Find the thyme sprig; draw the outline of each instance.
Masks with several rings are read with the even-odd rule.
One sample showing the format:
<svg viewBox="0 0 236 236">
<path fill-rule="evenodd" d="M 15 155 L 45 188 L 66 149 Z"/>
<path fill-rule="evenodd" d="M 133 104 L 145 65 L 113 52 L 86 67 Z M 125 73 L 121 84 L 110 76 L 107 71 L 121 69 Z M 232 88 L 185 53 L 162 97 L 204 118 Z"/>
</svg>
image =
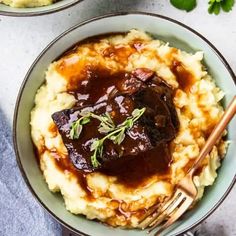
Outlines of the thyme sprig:
<svg viewBox="0 0 236 236">
<path fill-rule="evenodd" d="M 129 117 L 124 121 L 120 124 L 116 126 L 113 121 L 109 113 L 108 112 L 102 115 L 97 115 L 91 112 L 81 112 L 80 114 L 82 117 L 72 123 L 70 133 L 70 138 L 73 139 L 78 139 L 82 131 L 84 125 L 90 122 L 91 118 L 93 118 L 99 120 L 100 122 L 98 130 L 101 134 L 105 133 L 107 135 L 100 139 L 95 139 L 92 143 L 90 147 L 90 151 L 94 151 L 91 157 L 91 162 L 94 168 L 97 168 L 100 164 L 99 160 L 98 162 L 98 157 L 102 158 L 103 151 L 103 147 L 104 141 L 108 139 L 110 140 L 115 144 L 116 144 L 120 145 L 123 141 L 125 137 L 125 133 L 128 129 L 132 128 L 135 122 L 136 121 L 142 116 L 146 109 L 147 108 L 144 108 L 140 109 L 134 109 L 131 115 L 133 116 Z"/>
<path fill-rule="evenodd" d="M 94 140 L 90 148 L 91 151 L 94 151 L 92 156 L 91 157 L 91 161 L 94 168 L 97 168 L 100 164 L 99 160 L 98 162 L 98 157 L 100 157 L 101 159 L 103 152 L 103 145 L 105 140 L 110 139 L 115 144 L 116 144 L 120 145 L 123 141 L 125 137 L 125 131 L 128 129 L 132 128 L 135 122 L 136 121 L 142 116 L 146 109 L 147 108 L 143 108 L 141 109 L 136 109 L 132 112 L 132 116 L 128 118 L 123 122 L 119 125 L 113 129 L 113 131 L 109 133 L 104 137 L 102 139 L 98 139 Z"/>
</svg>

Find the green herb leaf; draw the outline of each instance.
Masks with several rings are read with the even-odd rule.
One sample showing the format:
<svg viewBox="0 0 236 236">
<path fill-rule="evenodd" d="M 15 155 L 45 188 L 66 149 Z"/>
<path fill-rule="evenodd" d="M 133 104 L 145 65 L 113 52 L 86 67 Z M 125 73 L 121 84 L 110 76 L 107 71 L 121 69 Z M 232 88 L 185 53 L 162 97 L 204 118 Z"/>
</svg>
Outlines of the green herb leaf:
<svg viewBox="0 0 236 236">
<path fill-rule="evenodd" d="M 133 120 L 134 122 L 142 116 L 146 109 L 147 108 L 144 108 L 140 109 L 136 109 L 132 112 Z"/>
<path fill-rule="evenodd" d="M 188 12 L 194 9 L 195 8 L 197 4 L 196 0 L 170 0 L 171 4 L 175 7 L 179 9 L 184 10 Z"/>
<path fill-rule="evenodd" d="M 75 120 L 71 125 L 70 134 L 69 132 L 69 137 L 72 139 L 78 139 L 82 131 L 83 127 L 83 125 L 84 125 L 90 122 L 90 118 L 88 117 L 83 117 L 79 118 L 76 122 Z"/>
<path fill-rule="evenodd" d="M 101 116 L 91 113 L 91 115 L 92 117 L 99 120 L 101 122 L 98 130 L 101 133 L 107 133 L 113 131 L 115 127 L 115 125 L 108 112 L 104 113 L 106 114 L 100 115 Z"/>
<path fill-rule="evenodd" d="M 103 148 L 103 141 L 101 140 L 96 139 L 96 141 L 95 139 L 91 145 L 90 150 L 95 152 L 93 154 L 91 157 L 91 162 L 94 168 L 97 168 L 100 164 L 101 163 L 97 160 L 97 156 L 101 157 L 102 156 Z"/>
<path fill-rule="evenodd" d="M 81 120 L 80 124 L 83 125 L 84 125 L 90 122 L 90 118 L 89 117 L 85 117 Z"/>
<path fill-rule="evenodd" d="M 98 129 L 99 132 L 102 133 L 108 133 L 112 131 L 113 129 L 114 131 L 114 129 L 110 127 L 103 123 L 102 122 Z"/>
<path fill-rule="evenodd" d="M 231 11 L 235 3 L 235 0 L 225 0 L 221 1 L 221 8 L 226 12 L 227 12 Z"/>
<path fill-rule="evenodd" d="M 211 0 L 208 2 L 209 6 L 208 11 L 210 14 L 215 13 L 213 14 L 217 15 L 221 12 L 220 11 L 222 7 L 223 11 L 227 12 L 231 11 L 235 3 L 235 0 Z"/>
<path fill-rule="evenodd" d="M 120 133 L 119 132 L 119 136 L 118 134 L 117 137 L 115 141 L 115 145 L 116 144 L 120 145 L 123 141 L 125 137 L 125 129 L 122 129 Z"/>
<path fill-rule="evenodd" d="M 219 2 L 215 0 L 211 1 L 208 3 L 210 4 L 208 10 L 209 13 L 211 14 L 215 13 L 213 14 L 218 15 L 220 11 L 220 2 Z"/>
<path fill-rule="evenodd" d="M 91 144 L 90 150 L 92 151 L 95 150 L 102 144 L 100 140 L 96 140 L 92 142 L 94 143 Z"/>
<path fill-rule="evenodd" d="M 110 127 L 115 127 L 115 126 L 111 118 L 109 113 L 106 113 L 102 115 L 98 115 L 91 113 L 91 116 L 94 118 L 98 119 L 100 122 L 105 124 Z"/>
<path fill-rule="evenodd" d="M 91 116 L 91 112 L 87 109 L 86 108 L 84 109 L 80 112 L 80 116 L 83 117 L 90 117 Z"/>
<path fill-rule="evenodd" d="M 134 122 L 133 120 L 129 118 L 129 119 L 126 120 L 125 125 L 128 127 L 126 128 L 131 128 L 133 126 Z"/>
<path fill-rule="evenodd" d="M 97 155 L 98 149 L 96 149 L 91 157 L 91 162 L 94 168 L 97 168 L 100 164 L 100 163 L 97 159 Z"/>
<path fill-rule="evenodd" d="M 120 128 L 118 133 L 113 135 L 108 138 L 113 141 L 114 144 L 116 144 L 120 145 L 123 141 L 125 137 L 125 133 L 126 127 L 122 127 L 124 128 Z"/>
</svg>

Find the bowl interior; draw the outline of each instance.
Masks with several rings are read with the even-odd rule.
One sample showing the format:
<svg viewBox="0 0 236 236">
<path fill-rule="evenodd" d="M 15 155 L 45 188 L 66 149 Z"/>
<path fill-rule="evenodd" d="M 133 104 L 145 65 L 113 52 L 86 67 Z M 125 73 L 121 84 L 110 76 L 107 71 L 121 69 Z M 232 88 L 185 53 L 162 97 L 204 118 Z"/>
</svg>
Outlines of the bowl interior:
<svg viewBox="0 0 236 236">
<path fill-rule="evenodd" d="M 14 8 L 1 3 L 0 4 L 0 15 L 22 16 L 30 16 L 46 14 L 51 12 L 55 12 L 61 10 L 79 2 L 83 0 L 61 0 L 47 6 L 38 7 L 24 8 Z"/>
<path fill-rule="evenodd" d="M 30 112 L 34 104 L 34 97 L 37 90 L 44 81 L 45 70 L 51 62 L 74 44 L 79 41 L 90 36 L 112 32 L 118 32 L 127 31 L 133 28 L 144 30 L 163 40 L 170 42 L 170 44 L 183 50 L 190 52 L 198 50 L 202 50 L 205 54 L 205 62 L 210 73 L 216 81 L 217 84 L 226 92 L 224 102 L 228 104 L 230 100 L 236 93 L 236 87 L 229 70 L 215 50 L 205 41 L 200 37 L 188 29 L 172 21 L 157 16 L 145 14 L 123 14 L 121 15 L 112 15 L 87 22 L 71 29 L 58 38 L 50 45 L 46 49 L 38 58 L 30 70 L 23 85 L 18 102 L 18 107 L 15 114 L 15 146 L 17 150 L 20 164 L 23 174 L 31 189 L 43 205 L 55 216 L 67 225 L 87 235 L 100 236 L 108 235 L 119 236 L 129 236 L 146 235 L 146 233 L 138 230 L 130 230 L 114 229 L 93 221 L 86 220 L 83 216 L 76 216 L 66 211 L 62 198 L 59 194 L 54 194 L 49 191 L 47 186 L 40 171 L 34 154 L 30 134 L 30 125 L 29 127 Z M 168 235 L 175 235 L 194 225 L 198 222 L 212 210 L 223 197 L 235 179 L 236 169 L 236 159 L 234 155 L 236 151 L 236 144 L 235 146 L 236 134 L 236 118 L 234 118 L 229 127 L 229 132 L 228 137 L 231 143 L 228 150 L 227 155 L 221 167 L 218 172 L 218 177 L 214 185 L 208 188 L 201 202 L 190 212 L 186 215 L 184 220 L 178 223 L 170 229 Z"/>
</svg>

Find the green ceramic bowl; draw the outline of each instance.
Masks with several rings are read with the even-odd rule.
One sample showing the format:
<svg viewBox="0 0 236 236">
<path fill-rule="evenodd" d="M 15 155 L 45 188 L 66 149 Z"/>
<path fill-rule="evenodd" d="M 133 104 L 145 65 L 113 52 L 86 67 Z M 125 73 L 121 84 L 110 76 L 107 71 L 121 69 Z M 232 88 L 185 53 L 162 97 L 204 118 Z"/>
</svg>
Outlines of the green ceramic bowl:
<svg viewBox="0 0 236 236">
<path fill-rule="evenodd" d="M 100 223 L 88 220 L 84 217 L 71 214 L 65 208 L 62 197 L 58 194 L 54 194 L 49 191 L 41 173 L 34 154 L 33 147 L 30 135 L 30 112 L 34 104 L 34 97 L 37 90 L 44 81 L 44 73 L 50 63 L 77 42 L 91 36 L 112 32 L 118 32 L 127 31 L 133 28 L 137 28 L 151 33 L 159 38 L 169 42 L 174 46 L 189 52 L 200 50 L 204 51 L 205 55 L 205 62 L 210 73 L 215 79 L 217 83 L 226 93 L 224 103 L 228 104 L 231 99 L 236 93 L 235 77 L 229 65 L 215 47 L 197 32 L 178 22 L 165 17 L 152 14 L 140 13 L 125 13 L 108 15 L 90 20 L 75 26 L 56 38 L 52 43 L 47 46 L 35 61 L 29 70 L 21 87 L 16 104 L 14 120 L 14 142 L 17 159 L 23 176 L 30 190 L 44 208 L 61 223 L 74 231 L 83 235 L 102 236 L 106 235 L 121 236 L 143 236 L 147 233 L 139 230 L 124 230 L 117 228 L 108 227 Z M 235 156 L 236 150 L 236 119 L 234 118 L 229 127 L 228 139 L 231 141 L 227 154 L 218 173 L 218 177 L 214 185 L 208 188 L 201 202 L 180 221 L 173 227 L 167 231 L 167 235 L 177 235 L 184 232 L 192 227 L 196 225 L 212 213 L 228 194 L 236 179 L 236 160 Z"/>
<path fill-rule="evenodd" d="M 0 4 L 0 15 L 15 16 L 34 16 L 52 13 L 55 12 L 62 10 L 74 5 L 83 0 L 61 0 L 47 6 L 38 7 L 24 8 L 14 8 L 1 3 Z"/>
</svg>

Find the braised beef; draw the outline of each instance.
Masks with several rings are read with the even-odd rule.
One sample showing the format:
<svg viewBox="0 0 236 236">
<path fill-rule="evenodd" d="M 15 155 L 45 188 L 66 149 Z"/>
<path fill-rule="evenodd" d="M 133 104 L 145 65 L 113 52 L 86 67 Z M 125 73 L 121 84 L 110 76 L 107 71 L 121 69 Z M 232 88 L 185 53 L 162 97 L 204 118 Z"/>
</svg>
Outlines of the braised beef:
<svg viewBox="0 0 236 236">
<path fill-rule="evenodd" d="M 178 130 L 179 122 L 172 100 L 172 89 L 165 84 L 161 79 L 156 76 L 154 72 L 142 69 L 136 69 L 134 73 L 121 72 L 114 74 L 109 74 L 109 72 L 102 72 L 97 70 L 90 73 L 90 77 L 86 83 L 80 89 L 71 92 L 78 100 L 77 106 L 71 109 L 68 109 L 54 113 L 52 117 L 62 137 L 64 143 L 68 151 L 69 156 L 76 168 L 85 171 L 92 171 L 95 169 L 108 169 L 116 163 L 124 163 L 136 158 L 140 158 L 140 154 L 149 152 L 157 147 L 164 146 L 174 138 Z M 83 126 L 79 139 L 71 139 L 69 135 L 72 122 L 76 121 L 80 116 L 81 111 L 88 110 L 98 115 L 101 115 L 107 112 L 111 115 L 112 119 L 116 125 L 120 124 L 127 118 L 131 116 L 132 111 L 136 108 L 143 108 L 144 106 L 146 109 L 143 115 L 137 120 L 132 128 L 126 131 L 126 137 L 120 145 L 115 144 L 110 140 L 105 140 L 103 147 L 103 156 L 97 160 L 102 164 L 95 168 L 92 166 L 91 159 L 92 151 L 90 151 L 91 143 L 96 139 L 101 139 L 105 135 L 98 132 L 99 121 L 95 119 L 91 119 L 89 123 Z M 85 98 L 85 102 L 81 103 L 80 97 Z M 141 155 L 143 159 L 147 155 Z"/>
</svg>

